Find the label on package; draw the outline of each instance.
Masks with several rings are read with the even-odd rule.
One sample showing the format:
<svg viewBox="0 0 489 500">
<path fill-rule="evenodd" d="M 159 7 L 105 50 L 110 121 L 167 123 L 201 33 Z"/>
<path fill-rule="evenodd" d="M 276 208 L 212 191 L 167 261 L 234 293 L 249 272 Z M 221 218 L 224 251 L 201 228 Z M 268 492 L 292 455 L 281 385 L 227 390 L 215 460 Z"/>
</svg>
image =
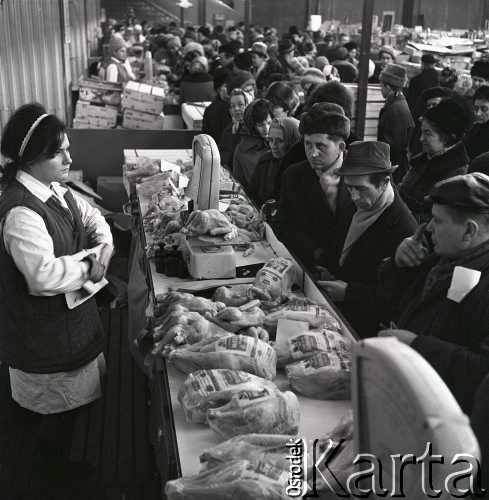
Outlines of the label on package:
<svg viewBox="0 0 489 500">
<path fill-rule="evenodd" d="M 222 339 L 215 343 L 215 351 L 232 351 L 233 354 L 245 355 L 250 357 L 260 364 L 267 366 L 276 363 L 276 354 L 272 347 L 266 343 L 258 339 L 241 335 L 234 335 Z"/>
<path fill-rule="evenodd" d="M 235 396 L 235 400 L 238 406 L 242 408 L 259 403 L 272 398 L 275 397 L 267 388 L 265 388 L 258 390 L 244 390 Z"/>
</svg>

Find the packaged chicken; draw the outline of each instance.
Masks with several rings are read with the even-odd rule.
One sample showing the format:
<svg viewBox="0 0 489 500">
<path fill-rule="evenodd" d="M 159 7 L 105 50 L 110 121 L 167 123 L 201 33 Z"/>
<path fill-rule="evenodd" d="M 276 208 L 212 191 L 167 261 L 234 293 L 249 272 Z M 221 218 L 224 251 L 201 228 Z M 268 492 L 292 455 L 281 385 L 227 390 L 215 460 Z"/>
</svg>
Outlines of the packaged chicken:
<svg viewBox="0 0 489 500">
<path fill-rule="evenodd" d="M 338 348 L 333 349 L 328 352 L 320 352 L 303 360 L 287 365 L 286 370 L 287 377 L 293 389 L 297 392 L 311 398 L 324 400 L 347 399 L 350 397 L 351 376 L 351 365 L 350 354 L 345 352 L 340 345 Z"/>
<path fill-rule="evenodd" d="M 273 393 L 278 391 L 274 383 L 264 379 L 242 371 L 223 369 L 214 369 L 212 370 L 199 370 L 190 374 L 179 390 L 178 399 L 188 422 L 206 422 L 208 410 L 221 407 L 228 403 L 234 395 L 250 390 L 259 391 L 264 388 L 268 389 Z"/>
<path fill-rule="evenodd" d="M 300 414 L 299 403 L 296 395 L 289 391 L 282 392 L 265 387 L 245 390 L 233 395 L 228 403 L 218 408 L 210 409 L 207 414 L 207 422 L 210 428 L 226 439 L 236 435 L 252 433 L 279 434 L 288 434 L 293 435 L 297 434 L 299 428 Z"/>
<path fill-rule="evenodd" d="M 213 300 L 218 301 L 223 303 L 227 306 L 235 307 L 240 306 L 250 301 L 248 296 L 249 284 L 239 284 L 235 285 L 222 286 L 218 287 L 214 293 Z"/>
<path fill-rule="evenodd" d="M 225 216 L 215 209 L 210 209 L 206 210 L 195 210 L 190 215 L 182 232 L 188 233 L 190 236 L 199 235 L 209 235 L 216 236 L 220 235 L 227 239 L 231 239 L 237 237 L 237 229 Z"/>
<path fill-rule="evenodd" d="M 268 330 L 273 339 L 275 335 L 279 318 L 308 322 L 312 329 L 322 328 L 332 331 L 336 331 L 340 332 L 341 328 L 336 318 L 333 316 L 325 305 L 318 305 L 309 299 L 295 298 L 290 300 L 281 306 L 275 308 L 267 312 L 263 326 Z"/>
<path fill-rule="evenodd" d="M 283 302 L 290 296 L 291 290 L 295 280 L 295 271 L 291 260 L 284 258 L 275 258 L 268 261 L 264 266 L 257 274 L 253 283 L 248 292 L 250 298 L 260 299 L 262 307 L 269 308 L 276 306 Z"/>
<path fill-rule="evenodd" d="M 316 329 L 300 333 L 276 342 L 273 347 L 277 355 L 277 367 L 283 367 L 288 364 L 308 357 L 319 352 L 330 352 L 336 349 L 348 356 L 350 348 L 350 342 L 339 333 L 325 329 Z"/>
<path fill-rule="evenodd" d="M 233 335 L 223 338 L 211 337 L 195 344 L 176 349 L 170 348 L 163 354 L 182 371 L 186 373 L 190 373 L 200 369 L 209 369 L 224 368 L 244 371 L 270 380 L 274 379 L 276 375 L 276 353 L 270 345 L 256 338 L 242 335 Z"/>
<path fill-rule="evenodd" d="M 247 460 L 233 460 L 225 464 L 202 472 L 194 476 L 176 479 L 167 482 L 165 488 L 165 495 L 169 500 L 280 500 L 287 498 L 286 488 L 288 473 L 263 462 L 251 462 Z"/>
<path fill-rule="evenodd" d="M 216 468 L 237 459 L 247 460 L 251 462 L 262 462 L 280 470 L 289 471 L 291 463 L 286 457 L 291 455 L 291 450 L 303 457 L 304 477 L 312 487 L 313 470 L 315 466 L 321 474 L 338 493 L 344 493 L 347 479 L 354 471 L 353 413 L 350 409 L 345 415 L 337 426 L 332 430 L 328 432 L 321 431 L 322 437 L 312 440 L 305 440 L 294 438 L 288 435 L 247 434 L 236 436 L 203 452 L 200 457 L 202 472 Z M 317 491 L 330 491 L 328 484 L 324 480 L 318 481 L 314 485 Z M 318 462 L 316 457 L 324 457 Z"/>
</svg>

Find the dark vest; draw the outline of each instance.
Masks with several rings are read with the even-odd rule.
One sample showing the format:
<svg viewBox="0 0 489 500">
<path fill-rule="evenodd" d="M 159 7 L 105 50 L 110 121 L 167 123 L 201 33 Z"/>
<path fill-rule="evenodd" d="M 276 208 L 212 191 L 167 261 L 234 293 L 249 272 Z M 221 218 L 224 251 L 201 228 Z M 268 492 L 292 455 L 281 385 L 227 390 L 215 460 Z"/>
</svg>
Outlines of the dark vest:
<svg viewBox="0 0 489 500">
<path fill-rule="evenodd" d="M 25 279 L 6 250 L 3 240 L 3 231 L 0 230 L 0 361 L 13 368 L 32 373 L 48 373 L 68 371 L 78 368 L 95 359 L 102 350 L 103 331 L 94 297 L 71 310 L 67 307 L 64 293 L 48 297 L 30 296 Z M 88 247 L 87 235 L 73 196 L 69 191 L 64 195 L 72 215 L 51 198 L 44 203 L 35 196 L 19 182 L 14 180 L 0 197 L 0 228 L 7 213 L 16 206 L 24 206 L 38 213 L 42 218 L 53 241 L 55 256 L 71 255 Z"/>
</svg>

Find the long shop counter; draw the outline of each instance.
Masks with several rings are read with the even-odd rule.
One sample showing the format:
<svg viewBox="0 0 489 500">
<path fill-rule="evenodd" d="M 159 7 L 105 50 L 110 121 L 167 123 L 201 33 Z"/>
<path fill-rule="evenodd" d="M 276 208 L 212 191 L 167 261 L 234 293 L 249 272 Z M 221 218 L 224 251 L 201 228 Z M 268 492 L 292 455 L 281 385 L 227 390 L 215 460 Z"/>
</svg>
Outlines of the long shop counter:
<svg viewBox="0 0 489 500">
<path fill-rule="evenodd" d="M 187 377 L 160 356 L 152 366 L 149 372 L 151 382 L 152 404 L 152 437 L 163 485 L 169 480 L 181 476 L 190 476 L 198 473 L 200 468 L 199 456 L 206 449 L 214 446 L 223 441 L 220 437 L 204 424 L 188 423 L 177 399 L 179 389 Z M 149 291 L 147 305 L 150 311 L 156 295 L 166 293 L 172 290 L 198 291 L 200 289 L 224 284 L 251 283 L 254 278 L 242 278 L 219 280 L 201 280 L 170 278 L 156 271 L 154 259 L 148 259 L 142 250 L 151 240 L 151 235 L 144 233 L 142 220 L 150 202 L 138 188 L 136 189 L 139 212 L 139 227 L 138 242 L 141 248 L 135 264 L 145 275 L 144 283 Z M 324 437 L 345 415 L 351 407 L 350 401 L 326 401 L 312 399 L 298 395 L 300 406 L 300 427 L 298 436 L 310 439 Z M 355 342 L 354 337 L 348 326 L 307 274 L 293 258 L 287 250 L 276 238 L 269 226 L 266 227 L 266 251 L 269 257 L 286 257 L 294 262 L 299 280 L 299 286 L 304 295 L 327 307 L 333 316 L 337 318 L 344 335 Z M 148 156 L 155 158 L 161 157 L 171 162 L 188 161 L 191 150 L 155 150 L 143 152 Z M 288 383 L 284 372 L 278 370 L 275 382 L 279 389 L 287 391 Z M 140 361 L 143 366 L 145 340 L 135 339 L 133 334 L 131 342 L 139 344 Z"/>
</svg>

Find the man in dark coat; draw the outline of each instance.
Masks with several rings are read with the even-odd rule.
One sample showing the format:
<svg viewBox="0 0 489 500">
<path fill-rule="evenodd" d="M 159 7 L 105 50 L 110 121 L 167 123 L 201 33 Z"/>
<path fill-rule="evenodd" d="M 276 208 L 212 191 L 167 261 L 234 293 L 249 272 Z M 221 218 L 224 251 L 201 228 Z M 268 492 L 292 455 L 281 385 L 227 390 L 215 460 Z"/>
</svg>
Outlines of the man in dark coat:
<svg viewBox="0 0 489 500">
<path fill-rule="evenodd" d="M 316 252 L 321 248 L 329 249 L 335 246 L 335 221 L 341 215 L 347 219 L 353 215 L 354 207 L 343 181 L 336 173 L 337 168 L 341 166 L 346 140 L 350 132 L 350 122 L 339 105 L 322 103 L 312 107 L 310 111 L 302 116 L 299 128 L 300 133 L 304 136 L 304 142 L 307 160 L 289 167 L 284 174 L 277 213 L 273 228 L 280 241 L 311 271 L 314 267 Z"/>
<path fill-rule="evenodd" d="M 386 101 L 385 105 L 380 112 L 378 126 L 378 131 L 377 140 L 388 143 L 390 147 L 390 159 L 393 165 L 399 166 L 393 176 L 396 185 L 400 182 L 409 169 L 409 165 L 408 150 L 412 133 L 414 129 L 414 122 L 405 98 L 402 92 L 407 80 L 405 67 L 394 64 L 388 64 L 384 70 L 380 73 L 381 92 Z"/>
<path fill-rule="evenodd" d="M 406 95 L 407 102 L 412 115 L 414 116 L 416 107 L 418 101 L 423 99 L 422 95 L 424 91 L 438 85 L 438 73 L 435 67 L 437 60 L 432 54 L 424 54 L 421 59 L 421 72 L 410 80 Z"/>
<path fill-rule="evenodd" d="M 414 235 L 401 243 L 394 256 L 382 264 L 379 271 L 380 287 L 390 306 L 396 327 L 379 332 L 379 336 L 394 336 L 417 351 L 436 369 L 466 413 L 470 413 L 476 388 L 489 372 L 489 310 L 487 306 L 489 290 L 489 176 L 479 173 L 456 176 L 436 184 L 428 198 L 433 204 L 432 212 L 433 218 L 429 224 L 420 226 Z M 434 246 L 434 253 L 430 255 L 421 242 L 424 227 L 430 231 Z"/>
<path fill-rule="evenodd" d="M 375 336 L 379 329 L 380 322 L 386 321 L 385 309 L 377 281 L 377 271 L 382 260 L 392 255 L 404 238 L 411 236 L 417 227 L 417 223 L 409 210 L 391 184 L 390 174 L 396 169 L 389 160 L 389 145 L 373 141 L 352 143 L 338 173 L 344 180 L 357 210 L 351 219 L 343 220 L 341 216 L 336 220 L 337 240 L 338 245 L 329 256 L 325 250 L 317 262 L 335 276 L 333 281 L 327 275 L 325 281 L 319 273 L 319 283 L 338 305 L 345 316 L 360 337 Z"/>
<path fill-rule="evenodd" d="M 212 136 L 217 144 L 220 142 L 223 131 L 232 120 L 229 111 L 229 98 L 225 82 L 230 72 L 230 71 L 223 68 L 217 68 L 213 76 L 214 88 L 216 92 L 216 96 L 209 106 L 205 109 L 202 124 L 202 133 Z"/>
</svg>

